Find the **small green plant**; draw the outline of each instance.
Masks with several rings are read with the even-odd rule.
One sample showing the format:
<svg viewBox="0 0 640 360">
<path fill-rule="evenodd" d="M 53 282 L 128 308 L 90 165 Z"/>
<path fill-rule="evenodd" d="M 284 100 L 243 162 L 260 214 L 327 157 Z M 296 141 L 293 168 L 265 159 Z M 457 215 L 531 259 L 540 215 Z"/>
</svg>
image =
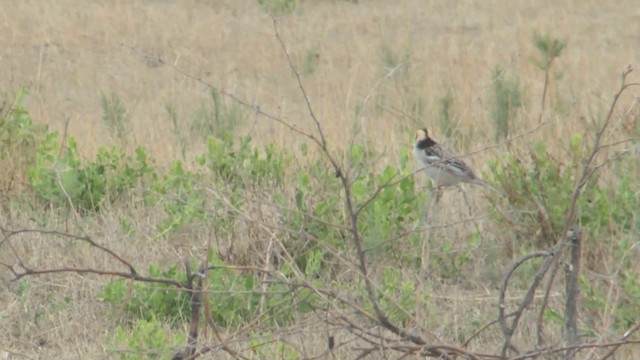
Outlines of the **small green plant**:
<svg viewBox="0 0 640 360">
<path fill-rule="evenodd" d="M 47 132 L 36 147 L 36 162 L 28 171 L 29 180 L 31 187 L 39 199 L 46 204 L 56 208 L 65 207 L 71 207 L 80 211 L 97 211 L 102 205 L 114 203 L 128 190 L 135 188 L 141 178 L 154 172 L 153 168 L 150 164 L 146 150 L 141 147 L 137 147 L 135 157 L 126 156 L 122 151 L 116 148 L 100 148 L 94 160 L 83 164 L 77 150 L 77 145 L 73 137 L 67 137 L 66 146 L 60 151 L 61 143 L 57 132 Z"/>
<path fill-rule="evenodd" d="M 123 146 L 127 143 L 127 136 L 131 129 L 130 117 L 127 113 L 126 108 L 124 104 L 117 94 L 113 93 L 109 95 L 102 93 L 101 97 L 102 117 L 103 121 L 109 130 L 112 136 L 119 140 Z"/>
<path fill-rule="evenodd" d="M 224 100 L 219 91 L 215 89 L 211 89 L 210 94 L 212 105 L 204 104 L 204 102 L 191 118 L 189 131 L 192 138 L 199 138 L 205 141 L 211 136 L 222 138 L 231 136 L 236 128 L 244 123 L 246 119 L 246 115 L 244 110 L 237 103 L 227 104 Z"/>
<path fill-rule="evenodd" d="M 265 147 L 263 153 L 253 146 L 250 137 L 242 137 L 237 145 L 232 136 L 226 135 L 221 138 L 209 137 L 207 153 L 197 158 L 198 164 L 207 167 L 214 177 L 215 181 L 235 189 L 255 188 L 267 185 L 273 187 L 280 187 L 283 183 L 285 170 L 289 162 L 289 157 L 271 145 Z"/>
<path fill-rule="evenodd" d="M 458 279 L 465 274 L 465 271 L 468 270 L 468 264 L 474 259 L 474 255 L 478 248 L 480 243 L 480 234 L 474 232 L 467 237 L 463 243 L 459 245 L 454 242 L 445 240 L 445 241 L 429 244 L 431 256 L 430 263 L 430 267 L 440 275 L 443 279 Z"/>
<path fill-rule="evenodd" d="M 160 205 L 164 210 L 166 217 L 159 225 L 156 238 L 161 238 L 175 230 L 180 229 L 183 225 L 199 221 L 204 219 L 206 214 L 205 208 L 206 202 L 201 187 L 204 175 L 185 169 L 181 161 L 175 160 L 168 171 L 164 174 L 155 178 L 150 190 L 145 192 L 145 200 L 150 205 Z"/>
<path fill-rule="evenodd" d="M 380 171 L 375 171 L 373 165 L 381 155 L 364 144 L 354 143 L 346 151 L 346 162 L 350 164 L 354 174 L 350 189 L 356 208 L 360 207 L 358 227 L 368 258 L 382 261 L 392 256 L 395 260 L 406 261 L 419 267 L 419 252 L 407 250 L 407 247 L 421 247 L 420 235 L 413 233 L 401 241 L 393 239 L 393 235 L 406 231 L 414 226 L 420 215 L 420 211 L 416 211 L 426 200 L 424 193 L 416 193 L 412 170 L 413 158 L 409 151 L 402 151 L 400 166 L 387 166 Z M 336 249 L 348 249 L 351 245 L 351 235 L 343 229 L 348 223 L 348 216 L 343 209 L 341 185 L 325 161 L 317 160 L 306 162 L 307 166 L 296 170 L 291 178 L 297 179 L 292 199 L 281 198 L 277 199 L 284 209 L 282 219 L 287 228 L 299 230 L 304 234 L 310 234 L 313 240 L 297 233 L 288 236 L 284 243 L 289 253 L 293 254 L 297 265 L 302 269 L 306 269 L 314 257 L 323 254 L 318 273 L 323 274 L 331 269 L 331 251 L 325 252 L 327 248 Z M 377 195 L 372 200 L 371 197 L 377 191 Z"/>
<path fill-rule="evenodd" d="M 413 156 L 408 150 L 402 149 L 400 156 L 400 166 L 387 166 L 378 173 L 370 171 L 364 173 L 353 182 L 351 190 L 354 199 L 357 205 L 361 205 L 368 201 L 361 213 L 359 227 L 367 250 L 373 258 L 386 257 L 390 254 L 397 259 L 414 263 L 416 252 L 409 251 L 403 246 L 418 245 L 420 237 L 416 234 L 410 235 L 404 241 L 390 241 L 391 234 L 401 233 L 414 226 L 420 216 L 421 212 L 415 210 L 421 208 L 421 204 L 426 203 L 426 192 L 415 192 L 415 181 L 412 175 L 413 169 Z M 379 154 L 371 152 L 363 163 L 368 164 L 374 163 Z M 380 188 L 375 198 L 369 201 L 371 195 L 375 193 Z M 354 144 L 352 148 L 358 145 Z"/>
<path fill-rule="evenodd" d="M 286 228 L 293 229 L 301 233 L 283 233 L 283 242 L 288 251 L 292 254 L 297 265 L 301 270 L 307 272 L 307 265 L 314 262 L 313 258 L 318 256 L 323 259 L 318 265 L 319 269 L 314 268 L 313 273 L 323 273 L 326 269 L 330 259 L 322 255 L 326 246 L 340 248 L 344 246 L 346 235 L 343 230 L 332 224 L 343 224 L 345 220 L 344 215 L 340 208 L 340 188 L 328 165 L 320 159 L 312 159 L 308 156 L 306 145 L 301 146 L 306 167 L 293 169 L 291 197 L 284 192 L 276 195 L 275 199 L 282 210 L 281 220 Z M 322 239 L 323 243 L 319 243 L 314 239 Z"/>
<path fill-rule="evenodd" d="M 626 267 L 618 274 L 616 274 L 614 279 L 615 283 L 620 284 L 620 295 L 615 297 L 615 302 L 611 302 L 610 287 L 610 283 L 604 283 L 601 281 L 590 281 L 585 277 L 580 278 L 580 288 L 584 298 L 584 312 L 589 314 L 589 318 L 602 318 L 605 316 L 610 316 L 604 321 L 610 321 L 611 328 L 616 331 L 623 331 L 627 330 L 637 323 L 637 314 L 640 307 L 640 283 L 638 280 L 638 270 L 633 267 Z M 627 251 L 632 251 L 638 253 L 636 249 L 627 248 Z M 598 329 L 593 329 L 592 332 L 596 333 Z"/>
<path fill-rule="evenodd" d="M 3 170 L 0 174 L 0 193 L 4 194 L 10 192 L 15 185 L 20 184 L 26 179 L 28 168 L 33 165 L 36 159 L 35 144 L 43 135 L 46 129 L 33 123 L 28 111 L 24 107 L 24 100 L 28 93 L 27 89 L 23 87 L 15 93 L 10 103 L 3 103 L 0 108 L 0 166 Z"/>
<path fill-rule="evenodd" d="M 302 74 L 306 76 L 312 75 L 315 71 L 318 65 L 318 60 L 319 62 L 320 55 L 316 48 L 312 47 L 307 50 L 305 54 L 302 69 Z"/>
<path fill-rule="evenodd" d="M 259 280 L 253 275 L 241 275 L 233 271 L 221 267 L 209 273 L 210 304 L 211 314 L 215 323 L 227 329 L 237 329 L 255 320 L 256 316 L 262 316 L 261 323 L 280 326 L 291 323 L 297 314 L 309 312 L 308 301 L 314 302 L 315 296 L 305 290 L 297 294 L 284 284 L 271 284 L 266 288 L 266 292 L 261 293 Z M 214 260 L 221 265 L 221 260 Z M 304 298 L 307 302 L 299 302 Z"/>
<path fill-rule="evenodd" d="M 270 13 L 275 13 L 279 14 L 286 13 L 291 13 L 298 9 L 299 5 L 299 0 L 258 0 L 258 2 L 263 9 Z"/>
<path fill-rule="evenodd" d="M 571 203 L 570 199 L 575 185 L 576 168 L 564 165 L 549 154 L 543 142 L 538 142 L 529 155 L 530 161 L 526 162 L 510 154 L 506 155 L 500 159 L 489 163 L 491 175 L 494 180 L 505 191 L 507 202 L 517 211 L 512 214 L 517 217 L 509 220 L 524 225 L 520 227 L 521 234 L 526 238 L 531 238 L 535 233 L 539 234 L 538 243 L 548 246 L 554 243 L 557 235 L 562 228 L 566 214 Z M 597 190 L 594 181 L 586 187 L 580 205 Z"/>
<path fill-rule="evenodd" d="M 277 357 L 284 360 L 291 360 L 300 359 L 302 354 L 293 346 L 291 346 L 285 342 L 279 342 L 276 347 L 274 355 L 278 354 Z"/>
<path fill-rule="evenodd" d="M 533 43 L 539 54 L 539 58 L 534 59 L 534 63 L 542 70 L 546 72 L 550 70 L 553 63 L 556 59 L 562 55 L 562 53 L 566 47 L 566 42 L 555 38 L 548 34 L 542 34 L 535 32 L 532 38 Z"/>
<path fill-rule="evenodd" d="M 242 208 L 247 204 L 246 190 L 267 189 L 274 194 L 283 185 L 285 172 L 290 161 L 288 156 L 271 145 L 267 146 L 261 151 L 254 147 L 249 137 L 242 137 L 238 143 L 228 134 L 220 138 L 209 136 L 207 152 L 197 157 L 195 162 L 202 167 L 192 170 L 187 170 L 181 161 L 174 161 L 168 172 L 160 176 L 156 176 L 150 189 L 145 192 L 145 199 L 149 205 L 161 205 L 166 215 L 166 219 L 160 223 L 156 237 L 161 238 L 187 224 L 202 222 L 211 222 L 221 231 L 225 231 L 233 224 L 233 220 L 227 211 L 220 210 L 227 206 L 223 202 L 227 201 L 236 208 Z M 215 188 L 220 199 L 213 199 L 205 193 L 211 187 Z"/>
<path fill-rule="evenodd" d="M 166 111 L 173 126 L 173 133 L 176 137 L 180 146 L 182 160 L 186 160 L 186 155 L 189 142 L 189 135 L 187 131 L 183 128 L 179 122 L 178 113 L 175 104 L 171 102 L 167 102 L 165 106 Z"/>
<path fill-rule="evenodd" d="M 265 293 L 259 280 L 252 274 L 240 274 L 233 270 L 226 269 L 223 261 L 217 258 L 212 258 L 210 266 L 216 269 L 209 271 L 206 298 L 209 302 L 210 314 L 215 323 L 226 329 L 237 329 L 255 320 L 256 316 L 260 315 L 264 324 L 283 325 L 291 322 L 297 314 L 305 314 L 319 307 L 319 298 L 307 288 L 292 292 L 288 285 L 275 283 L 268 286 Z M 100 299 L 117 308 L 125 315 L 125 322 L 141 320 L 148 321 L 163 321 L 175 326 L 188 322 L 190 314 L 189 293 L 183 289 L 167 287 L 167 285 L 142 283 L 119 279 L 106 285 L 100 295 Z M 174 265 L 162 271 L 158 266 L 153 265 L 149 267 L 149 277 L 186 281 L 184 274 Z M 283 273 L 288 273 L 284 268 Z"/>
<path fill-rule="evenodd" d="M 408 71 L 408 64 L 411 58 L 411 52 L 408 50 L 401 52 L 393 48 L 393 46 L 387 44 L 383 44 L 381 48 L 382 56 L 382 60 L 384 67 L 388 70 L 400 67 L 406 72 Z"/>
<path fill-rule="evenodd" d="M 516 115 L 518 108 L 522 106 L 522 100 L 519 81 L 516 79 L 511 79 L 507 77 L 505 72 L 500 66 L 496 66 L 492 75 L 493 91 L 493 105 L 491 114 L 495 124 L 495 140 L 499 141 L 508 137 L 510 133 L 510 127 Z"/>
<path fill-rule="evenodd" d="M 448 91 L 446 95 L 440 99 L 439 104 L 439 111 L 438 122 L 441 131 L 444 136 L 448 138 L 452 138 L 454 134 L 455 128 L 453 112 L 453 95 L 451 91 Z"/>
<path fill-rule="evenodd" d="M 159 320 L 155 319 L 147 320 L 141 319 L 135 321 L 131 328 L 122 325 L 118 326 L 114 336 L 108 336 L 107 342 L 112 344 L 113 348 L 117 349 L 120 360 L 155 360 L 159 359 L 166 360 L 172 359 L 176 349 L 180 346 L 184 345 L 184 334 L 180 332 L 169 334 L 163 329 Z"/>
<path fill-rule="evenodd" d="M 129 319 L 138 319 L 146 321 L 165 321 L 173 325 L 177 325 L 187 320 L 190 314 L 189 309 L 189 294 L 182 289 L 169 287 L 163 284 L 149 284 L 119 279 L 106 285 L 99 296 L 103 301 L 116 307 L 121 308 Z M 148 270 L 149 276 L 154 277 L 185 281 L 184 273 L 174 266 L 162 271 L 157 265 L 151 265 Z"/>
<path fill-rule="evenodd" d="M 565 218 L 571 202 L 571 198 L 586 148 L 579 133 L 569 137 L 567 148 L 569 162 L 563 162 L 555 159 L 547 150 L 543 142 L 537 142 L 529 155 L 530 160 L 520 159 L 510 153 L 498 160 L 490 162 L 490 177 L 504 189 L 508 206 L 513 209 L 495 214 L 500 222 L 507 213 L 511 213 L 509 222 L 520 224 L 518 232 L 529 239 L 536 233 L 540 244 L 551 245 L 555 242 L 564 225 Z M 597 175 L 583 186 L 577 205 L 579 210 L 579 222 L 587 232 L 595 236 L 608 231 L 614 223 L 622 231 L 628 231 L 633 228 L 634 210 L 640 203 L 637 193 L 629 174 L 622 164 L 615 168 L 619 180 L 615 189 L 599 185 Z"/>
<path fill-rule="evenodd" d="M 381 282 L 382 290 L 380 304 L 392 322 L 406 325 L 411 320 L 416 309 L 416 305 L 421 302 L 417 297 L 414 281 L 401 281 L 402 277 L 401 271 L 387 266 L 384 270 Z"/>
<path fill-rule="evenodd" d="M 551 35 L 547 34 L 534 33 L 532 40 L 535 47 L 538 51 L 538 57 L 533 59 L 533 61 L 539 69 L 543 70 L 545 74 L 545 79 L 542 96 L 542 102 L 541 106 L 543 111 L 546 104 L 548 91 L 550 86 L 552 66 L 556 59 L 560 57 L 563 51 L 566 47 L 566 42 L 552 37 Z M 564 106 L 559 93 L 556 93 L 556 108 L 560 109 Z M 553 76 L 556 80 L 561 78 L 562 74 L 559 72 Z"/>
</svg>

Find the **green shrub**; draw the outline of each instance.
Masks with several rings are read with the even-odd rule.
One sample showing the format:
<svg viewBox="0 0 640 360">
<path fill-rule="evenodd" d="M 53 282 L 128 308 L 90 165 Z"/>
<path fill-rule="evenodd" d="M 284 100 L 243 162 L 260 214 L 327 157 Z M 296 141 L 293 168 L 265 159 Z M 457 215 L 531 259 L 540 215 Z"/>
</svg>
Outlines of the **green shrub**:
<svg viewBox="0 0 640 360">
<path fill-rule="evenodd" d="M 352 143 L 346 151 L 346 162 L 351 164 L 353 178 L 350 187 L 356 210 L 364 206 L 359 213 L 359 229 L 365 250 L 370 259 L 380 260 L 391 257 L 420 266 L 420 253 L 407 248 L 418 249 L 421 245 L 421 236 L 413 232 L 400 240 L 394 237 L 413 228 L 421 215 L 422 204 L 426 203 L 426 193 L 415 191 L 414 176 L 411 177 L 413 160 L 412 154 L 405 150 L 401 155 L 401 162 L 399 166 L 388 166 L 377 172 L 373 164 L 379 159 L 380 154 L 372 151 L 370 146 Z M 318 256 L 317 252 L 325 253 L 321 267 L 323 273 L 330 269 L 332 251 L 325 251 L 330 248 L 339 251 L 353 248 L 352 236 L 345 228 L 350 226 L 344 203 L 344 190 L 333 169 L 325 161 L 317 159 L 303 159 L 305 166 L 295 170 L 291 177 L 294 181 L 292 198 L 279 197 L 277 200 L 283 210 L 282 219 L 285 228 L 294 230 L 293 234 L 286 234 L 284 244 L 289 253 L 293 254 L 296 264 L 304 271 L 310 260 L 308 255 Z M 382 187 L 375 198 L 369 200 L 379 187 Z M 295 231 L 311 234 L 311 239 L 302 235 Z M 307 153 L 303 145 L 303 154 Z"/>
<path fill-rule="evenodd" d="M 290 13 L 295 11 L 299 6 L 299 0 L 258 0 L 258 4 L 269 13 Z"/>
<path fill-rule="evenodd" d="M 575 185 L 575 179 L 579 176 L 577 164 L 565 164 L 557 160 L 548 153 L 544 142 L 539 141 L 528 154 L 530 160 L 522 160 L 511 154 L 506 154 L 497 160 L 489 162 L 490 172 L 489 177 L 505 191 L 506 198 L 493 197 L 495 202 L 507 201 L 507 208 L 493 214 L 499 222 L 522 224 L 516 232 L 523 238 L 530 239 L 537 233 L 538 237 L 537 242 L 538 246 L 551 246 L 556 240 L 563 227 L 566 216 L 571 205 L 571 199 Z M 597 178 L 588 183 L 579 199 L 578 207 L 584 210 L 580 212 L 583 219 L 596 214 L 585 210 L 590 207 L 587 201 L 602 191 L 597 185 Z"/>
<path fill-rule="evenodd" d="M 255 191 L 264 191 L 269 194 L 276 194 L 284 183 L 285 172 L 290 161 L 290 157 L 277 150 L 274 145 L 268 145 L 262 152 L 252 145 L 250 137 L 243 137 L 237 144 L 231 135 L 226 135 L 221 138 L 209 136 L 207 152 L 197 157 L 195 162 L 200 166 L 193 170 L 187 169 L 181 161 L 175 160 L 165 174 L 155 177 L 152 185 L 145 195 L 146 203 L 152 206 L 162 206 L 166 217 L 159 225 L 157 237 L 162 237 L 187 225 L 202 222 L 214 225 L 221 233 L 229 229 L 235 223 L 232 214 L 225 210 L 228 206 L 227 202 L 236 208 L 243 209 L 247 204 L 247 190 Z M 211 196 L 211 191 L 215 191 L 215 196 Z"/>
<path fill-rule="evenodd" d="M 259 315 L 263 317 L 262 323 L 272 325 L 284 325 L 290 323 L 297 314 L 304 314 L 317 308 L 319 300 L 315 294 L 306 289 L 293 290 L 288 285 L 275 283 L 269 285 L 264 292 L 258 279 L 252 274 L 244 275 L 225 268 L 222 260 L 214 259 L 210 265 L 216 268 L 208 272 L 206 298 L 209 303 L 210 314 L 214 322 L 225 329 L 237 329 L 253 321 Z M 142 283 L 119 279 L 106 285 L 99 296 L 102 300 L 122 310 L 127 320 L 164 321 L 175 326 L 188 321 L 190 316 L 189 295 L 184 289 L 167 287 L 167 285 Z M 186 281 L 184 275 L 174 266 L 162 271 L 156 266 L 150 266 L 148 276 Z"/>
<path fill-rule="evenodd" d="M 166 217 L 159 225 L 156 237 L 160 238 L 171 232 L 181 228 L 183 225 L 196 222 L 205 219 L 206 213 L 206 199 L 201 188 L 205 177 L 201 174 L 185 169 L 181 161 L 175 160 L 167 172 L 162 175 L 155 178 L 150 190 L 145 193 L 145 197 L 147 204 L 153 206 L 160 205 L 163 209 Z"/>
<path fill-rule="evenodd" d="M 151 166 L 145 148 L 137 147 L 135 157 L 126 156 L 123 151 L 113 147 L 99 149 L 95 159 L 83 164 L 78 153 L 75 139 L 71 137 L 66 138 L 66 146 L 60 151 L 61 143 L 57 132 L 47 132 L 36 147 L 36 162 L 28 171 L 30 185 L 38 198 L 46 204 L 57 208 L 64 207 L 71 207 L 80 211 L 96 211 L 106 203 L 111 204 L 118 200 L 126 191 L 135 188 L 143 177 L 154 172 Z"/>
<path fill-rule="evenodd" d="M 455 128 L 453 109 L 453 93 L 449 90 L 444 97 L 440 98 L 439 105 L 438 122 L 441 132 L 445 137 L 449 139 L 454 138 L 454 136 L 459 130 Z"/>
<path fill-rule="evenodd" d="M 176 334 L 167 334 L 161 325 L 160 321 L 155 319 L 145 320 L 140 319 L 134 322 L 133 326 L 130 329 L 122 325 L 117 327 L 115 336 L 108 336 L 107 341 L 111 343 L 113 348 L 119 353 L 119 360 L 170 360 L 176 351 L 176 349 L 184 345 L 184 334 L 180 332 Z"/>
<path fill-rule="evenodd" d="M 130 118 L 123 103 L 116 93 L 112 93 L 108 95 L 102 92 L 101 97 L 102 119 L 113 137 L 119 140 L 122 145 L 127 145 L 127 137 L 131 130 L 131 123 Z"/>
<path fill-rule="evenodd" d="M 318 65 L 320 55 L 318 51 L 314 46 L 306 50 L 302 66 L 302 72 L 301 70 L 302 75 L 309 76 L 313 74 L 316 70 Z"/>
<path fill-rule="evenodd" d="M 12 190 L 15 184 L 20 184 L 27 179 L 27 169 L 33 165 L 36 159 L 36 153 L 34 150 L 36 144 L 45 131 L 45 127 L 34 124 L 28 112 L 24 106 L 24 101 L 28 92 L 26 88 L 21 88 L 14 95 L 11 104 L 3 103 L 0 109 L 0 168 L 3 169 L 0 173 L 0 193 L 5 194 Z"/>
<path fill-rule="evenodd" d="M 511 79 L 506 76 L 505 72 L 501 67 L 497 66 L 492 74 L 493 92 L 493 104 L 491 114 L 495 124 L 495 140 L 499 141 L 508 137 L 510 133 L 510 129 L 517 112 L 518 108 L 522 106 L 522 99 L 519 81 L 516 79 Z"/>
<path fill-rule="evenodd" d="M 552 37 L 550 34 L 543 34 L 535 32 L 532 38 L 533 43 L 538 52 L 538 58 L 534 59 L 534 63 L 543 71 L 549 71 L 555 59 L 561 56 L 566 46 L 566 42 Z"/>
<path fill-rule="evenodd" d="M 289 156 L 275 148 L 273 144 L 265 147 L 263 153 L 253 146 L 251 138 L 247 136 L 241 137 L 237 145 L 232 136 L 226 135 L 221 138 L 209 137 L 207 153 L 198 157 L 197 162 L 208 169 L 214 177 L 212 180 L 219 184 L 232 189 L 256 189 L 262 186 L 277 187 L 282 186 L 286 168 L 290 161 Z"/>
<path fill-rule="evenodd" d="M 223 138 L 232 136 L 235 129 L 245 123 L 246 118 L 246 114 L 243 108 L 237 103 L 227 104 L 224 100 L 219 91 L 213 88 L 210 92 L 211 104 L 203 103 L 191 117 L 189 131 L 190 135 L 190 139 L 199 138 L 203 141 L 207 141 L 209 137 Z"/>
<path fill-rule="evenodd" d="M 163 284 L 132 282 L 128 280 L 118 279 L 106 285 L 99 296 L 105 302 L 121 309 L 128 319 L 137 319 L 147 321 L 164 321 L 174 325 L 184 322 L 190 317 L 189 295 L 186 291 Z M 162 278 L 185 281 L 186 277 L 175 265 L 165 270 L 161 270 L 158 266 L 151 265 L 148 270 L 150 277 Z"/>
<path fill-rule="evenodd" d="M 631 162 L 621 161 L 608 167 L 616 180 L 612 187 L 600 182 L 596 172 L 584 186 L 576 203 L 578 217 L 576 221 L 586 235 L 583 240 L 583 268 L 601 273 L 609 268 L 611 279 L 603 282 L 602 275 L 589 279 L 590 272 L 584 272 L 581 281 L 581 290 L 584 295 L 584 310 L 586 318 L 600 318 L 611 315 L 612 327 L 620 331 L 632 326 L 640 305 L 640 287 L 637 280 L 640 269 L 637 264 L 637 235 L 640 231 L 640 222 L 636 212 L 640 205 L 640 188 L 634 176 L 636 172 Z M 505 190 L 505 198 L 493 197 L 492 202 L 497 210 L 492 213 L 506 230 L 503 234 L 508 237 L 517 236 L 519 247 L 515 253 L 523 255 L 535 247 L 550 247 L 560 238 L 571 204 L 571 198 L 582 172 L 582 160 L 589 153 L 580 135 L 574 134 L 568 139 L 566 160 L 562 163 L 549 154 L 543 142 L 537 142 L 529 154 L 529 159 L 521 159 L 510 153 L 490 163 L 490 177 Z M 521 269 L 527 283 L 538 269 L 538 265 L 526 264 Z M 616 297 L 615 303 L 611 303 L 610 294 L 612 284 L 619 284 L 622 296 Z M 553 312 L 544 315 L 553 318 Z M 610 264 L 615 264 L 615 270 L 610 268 Z M 610 313 L 615 308 L 615 314 Z"/>
<path fill-rule="evenodd" d="M 406 280 L 402 281 L 403 276 L 400 270 L 389 267 L 385 267 L 381 281 L 382 289 L 380 304 L 384 312 L 388 315 L 390 320 L 394 323 L 399 323 L 405 325 L 413 319 L 417 304 L 428 299 L 418 299 L 415 287 L 415 282 L 412 280 Z"/>
<path fill-rule="evenodd" d="M 437 271 L 438 275 L 444 279 L 458 279 L 465 274 L 470 269 L 466 266 L 476 258 L 476 254 L 480 244 L 480 234 L 477 232 L 473 232 L 461 243 L 454 241 L 441 241 L 429 243 L 430 257 L 430 267 L 433 271 Z M 416 252 L 416 256 L 420 253 Z"/>
</svg>

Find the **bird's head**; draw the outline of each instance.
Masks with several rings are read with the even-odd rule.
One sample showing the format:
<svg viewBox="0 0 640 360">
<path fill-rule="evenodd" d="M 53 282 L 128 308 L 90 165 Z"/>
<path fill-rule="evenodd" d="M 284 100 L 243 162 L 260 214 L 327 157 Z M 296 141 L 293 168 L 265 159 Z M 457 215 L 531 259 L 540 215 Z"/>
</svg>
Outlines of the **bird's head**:
<svg viewBox="0 0 640 360">
<path fill-rule="evenodd" d="M 423 128 L 416 131 L 415 142 L 415 146 L 420 149 L 423 149 L 431 146 L 436 145 L 436 143 L 429 135 L 427 128 Z"/>
<path fill-rule="evenodd" d="M 429 138 L 429 134 L 427 128 L 423 128 L 416 131 L 415 141 L 423 141 Z"/>
</svg>

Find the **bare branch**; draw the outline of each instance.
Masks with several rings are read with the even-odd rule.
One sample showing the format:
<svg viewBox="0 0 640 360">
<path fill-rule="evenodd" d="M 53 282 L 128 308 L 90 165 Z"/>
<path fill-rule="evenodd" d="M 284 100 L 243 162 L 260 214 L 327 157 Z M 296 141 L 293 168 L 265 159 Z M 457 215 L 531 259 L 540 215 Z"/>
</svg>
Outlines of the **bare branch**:
<svg viewBox="0 0 640 360">
<path fill-rule="evenodd" d="M 616 349 L 622 346 L 627 345 L 635 345 L 640 344 L 640 340 L 626 340 L 616 342 L 604 343 L 582 344 L 570 346 L 550 348 L 533 351 L 523 354 L 508 359 L 513 360 L 519 360 L 532 359 L 546 355 L 556 354 L 571 351 L 578 352 L 576 351 L 595 348 L 605 348 L 612 347 Z"/>
<path fill-rule="evenodd" d="M 539 251 L 523 257 L 514 263 L 507 271 L 503 280 L 500 291 L 499 300 L 498 318 L 501 325 L 505 340 L 502 351 L 502 356 L 505 357 L 508 350 L 516 350 L 514 346 L 511 342 L 511 338 L 525 309 L 531 302 L 536 289 L 549 268 L 553 253 L 546 251 Z M 528 292 L 520 303 L 514 314 L 514 318 L 509 326 L 507 325 L 505 311 L 506 306 L 505 303 L 506 293 L 509 281 L 515 270 L 529 260 L 534 259 L 539 257 L 545 257 L 547 258 L 534 277 L 533 281 L 529 288 Z"/>
<path fill-rule="evenodd" d="M 318 133 L 320 137 L 320 146 L 325 149 L 327 148 L 327 145 L 325 136 L 319 121 L 314 112 L 311 103 L 309 99 L 305 88 L 302 83 L 299 73 L 293 64 L 290 57 L 285 45 L 279 33 L 276 19 L 271 15 L 272 20 L 275 33 L 275 35 L 280 45 L 288 63 L 289 68 L 294 74 L 310 115 L 316 126 Z"/>
<path fill-rule="evenodd" d="M 86 242 L 111 256 L 128 268 L 131 274 L 137 274 L 137 272 L 133 266 L 128 262 L 111 250 L 95 242 L 88 236 L 81 236 L 63 232 L 52 230 L 31 229 L 9 230 L 0 226 L 0 230 L 3 235 L 3 242 L 13 236 L 25 233 L 37 233 L 45 235 L 53 235 L 74 240 L 78 240 Z"/>
<path fill-rule="evenodd" d="M 640 330 L 640 322 L 639 322 L 630 329 L 624 333 L 624 334 L 618 343 L 604 355 L 600 360 L 604 360 L 608 359 L 613 356 L 618 349 L 622 346 L 628 344 L 628 339 L 635 333 L 639 330 Z"/>
<path fill-rule="evenodd" d="M 12 270 L 14 277 L 12 280 L 18 280 L 24 277 L 48 274 L 63 273 L 92 274 L 125 278 L 137 281 L 151 283 L 168 285 L 181 288 L 185 286 L 179 281 L 170 279 L 149 277 L 139 275 L 135 273 L 120 272 L 116 271 L 100 270 L 89 268 L 56 268 L 54 269 L 45 269 L 41 270 L 25 269 L 23 272 Z"/>
</svg>

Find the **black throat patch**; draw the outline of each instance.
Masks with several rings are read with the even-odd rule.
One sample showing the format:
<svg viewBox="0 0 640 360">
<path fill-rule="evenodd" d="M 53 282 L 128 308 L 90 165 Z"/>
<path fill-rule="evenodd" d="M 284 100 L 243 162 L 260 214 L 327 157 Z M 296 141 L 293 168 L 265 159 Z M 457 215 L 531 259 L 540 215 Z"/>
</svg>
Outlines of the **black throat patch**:
<svg viewBox="0 0 640 360">
<path fill-rule="evenodd" d="M 427 136 L 426 138 L 418 141 L 417 144 L 417 148 L 423 150 L 429 147 L 436 145 L 436 142 L 429 137 Z"/>
</svg>

